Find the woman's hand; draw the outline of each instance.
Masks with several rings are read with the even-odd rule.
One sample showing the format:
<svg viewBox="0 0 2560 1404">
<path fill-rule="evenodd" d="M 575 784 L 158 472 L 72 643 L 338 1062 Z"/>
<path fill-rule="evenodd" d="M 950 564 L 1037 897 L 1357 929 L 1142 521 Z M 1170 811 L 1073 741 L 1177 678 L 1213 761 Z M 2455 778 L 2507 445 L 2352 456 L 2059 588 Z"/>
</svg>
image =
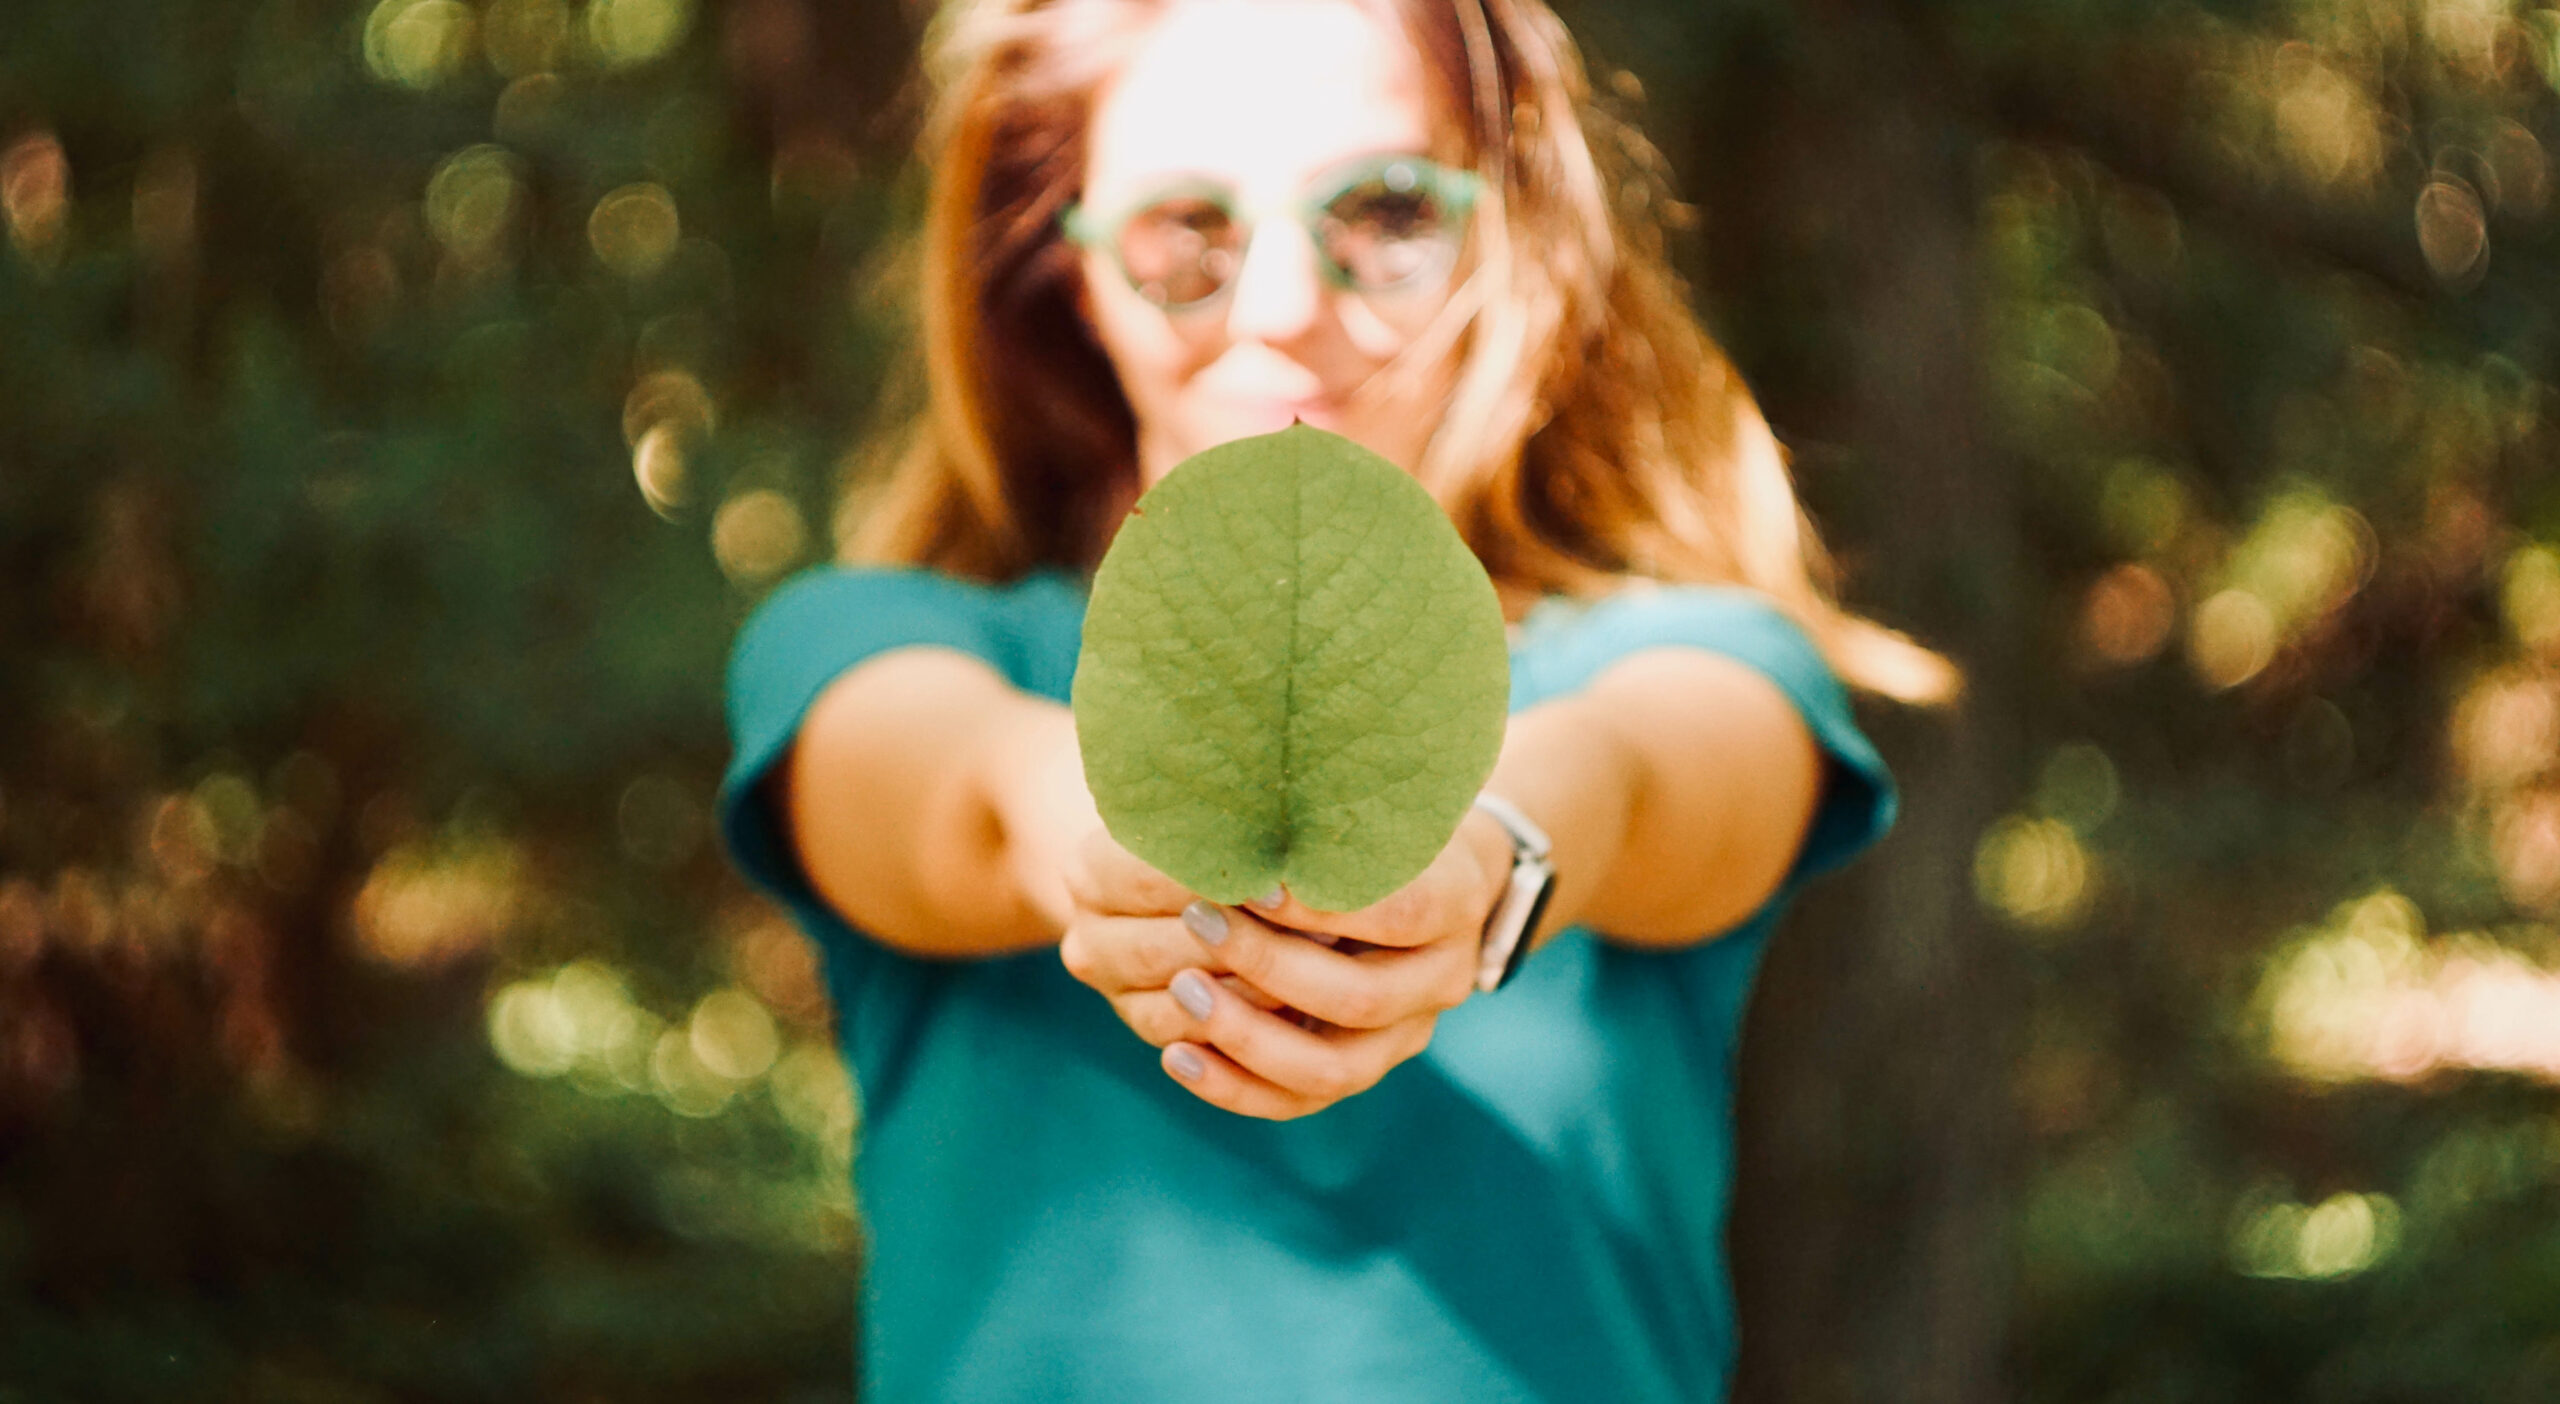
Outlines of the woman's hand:
<svg viewBox="0 0 2560 1404">
<path fill-rule="evenodd" d="M 1135 1033 L 1164 1050 L 1164 1068 L 1204 1100 L 1240 1114 L 1276 1119 L 1301 1117 L 1365 1090 L 1428 1044 L 1438 1016 L 1472 993 L 1481 931 L 1509 873 L 1510 843 L 1488 816 L 1472 813 L 1433 864 L 1405 888 L 1360 912 L 1317 913 L 1282 894 L 1279 903 L 1232 909 L 1205 903 L 1096 833 L 1070 867 L 1068 886 L 1078 909 L 1060 949 L 1070 973 L 1103 993 Z"/>
<path fill-rule="evenodd" d="M 1163 995 L 1176 975 L 1185 970 L 1209 970 L 1227 988 L 1260 1009 L 1278 1009 L 1278 1002 L 1226 972 L 1185 925 L 1184 913 L 1197 903 L 1194 894 L 1123 849 L 1097 821 L 1060 870 L 1070 903 L 1060 943 L 1060 958 L 1072 976 L 1103 994 L 1126 1021 L 1131 1017 L 1130 1000 Z"/>
</svg>

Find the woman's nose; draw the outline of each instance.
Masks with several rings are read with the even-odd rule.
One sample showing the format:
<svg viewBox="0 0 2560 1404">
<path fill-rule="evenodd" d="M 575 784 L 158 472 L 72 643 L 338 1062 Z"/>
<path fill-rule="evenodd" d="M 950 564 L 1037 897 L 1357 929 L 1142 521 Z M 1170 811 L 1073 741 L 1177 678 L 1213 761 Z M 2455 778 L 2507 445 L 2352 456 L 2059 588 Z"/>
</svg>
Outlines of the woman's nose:
<svg viewBox="0 0 2560 1404">
<path fill-rule="evenodd" d="M 1228 310 L 1229 334 L 1235 338 L 1281 343 L 1303 334 L 1318 316 L 1326 290 L 1317 270 L 1315 245 L 1305 230 L 1292 220 L 1273 218 L 1261 222 L 1244 252 Z"/>
</svg>

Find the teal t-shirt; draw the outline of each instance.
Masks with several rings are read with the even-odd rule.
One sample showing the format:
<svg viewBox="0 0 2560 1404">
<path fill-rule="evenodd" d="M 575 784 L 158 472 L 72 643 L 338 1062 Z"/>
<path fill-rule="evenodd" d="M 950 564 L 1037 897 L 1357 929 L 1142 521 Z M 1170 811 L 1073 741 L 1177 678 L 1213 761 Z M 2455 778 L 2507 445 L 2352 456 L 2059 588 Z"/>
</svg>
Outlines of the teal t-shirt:
<svg viewBox="0 0 2560 1404">
<path fill-rule="evenodd" d="M 1445 1014 L 1429 1047 L 1366 1093 L 1290 1123 L 1240 1118 L 1196 1100 L 1051 950 L 971 962 L 919 961 L 867 939 L 816 897 L 757 788 L 826 684 L 868 656 L 906 645 L 942 645 L 985 660 L 1024 693 L 1066 701 L 1086 602 L 1081 583 L 1052 573 L 993 588 L 920 571 L 821 569 L 796 579 L 761 606 L 737 641 L 727 685 L 734 756 L 721 796 L 723 830 L 740 865 L 817 940 L 865 1115 L 855 1178 L 869 1233 L 862 1321 L 864 1394 L 877 1402 L 1365 1404 L 1399 1401 L 1692 1404 L 1723 1399 L 1735 1344 L 1723 1241 L 1733 1168 L 1733 1064 L 1747 990 L 1779 910 L 1798 884 L 1863 850 L 1892 821 L 1892 784 L 1825 661 L 1800 629 L 1757 594 L 1730 588 L 1640 586 L 1591 605 L 1550 599 L 1525 619 L 1512 645 L 1514 711 L 1581 688 L 1615 660 L 1656 645 L 1695 646 L 1758 668 L 1792 698 L 1832 764 L 1822 804 L 1791 878 L 1768 907 L 1722 937 L 1672 954 L 1630 952 L 1569 929 L 1541 947 L 1510 986 Z"/>
</svg>

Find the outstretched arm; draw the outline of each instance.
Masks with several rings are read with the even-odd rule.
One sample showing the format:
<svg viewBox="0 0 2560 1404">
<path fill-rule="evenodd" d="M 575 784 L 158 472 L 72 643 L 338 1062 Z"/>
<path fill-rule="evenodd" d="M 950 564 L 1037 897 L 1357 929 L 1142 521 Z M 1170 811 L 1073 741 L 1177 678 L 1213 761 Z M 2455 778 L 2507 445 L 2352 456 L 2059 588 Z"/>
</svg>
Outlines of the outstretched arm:
<svg viewBox="0 0 2560 1404">
<path fill-rule="evenodd" d="M 832 683 L 808 712 L 772 795 L 815 890 L 851 922 L 888 945 L 916 955 L 951 958 L 993 955 L 1054 943 L 1070 918 L 1063 869 L 1077 842 L 1100 822 L 1085 788 L 1068 708 L 1015 690 L 988 664 L 952 649 L 909 646 L 869 658 Z"/>
<path fill-rule="evenodd" d="M 1634 653 L 1604 670 L 1585 690 L 1531 709 L 1516 719 L 1489 787 L 1518 805 L 1545 828 L 1555 845 L 1560 882 L 1543 926 L 1585 925 L 1621 944 L 1660 948 L 1697 943 L 1743 922 L 1775 894 L 1803 843 L 1822 792 L 1822 755 L 1794 703 L 1762 673 L 1736 660 L 1694 649 L 1664 647 Z"/>
</svg>

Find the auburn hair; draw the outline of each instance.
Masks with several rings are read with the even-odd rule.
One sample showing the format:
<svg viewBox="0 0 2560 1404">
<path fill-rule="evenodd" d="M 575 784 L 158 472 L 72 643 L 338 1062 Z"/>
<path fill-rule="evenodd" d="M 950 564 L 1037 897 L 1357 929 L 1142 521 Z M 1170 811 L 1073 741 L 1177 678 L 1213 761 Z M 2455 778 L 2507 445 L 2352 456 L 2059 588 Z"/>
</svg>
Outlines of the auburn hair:
<svg viewBox="0 0 2560 1404">
<path fill-rule="evenodd" d="M 1482 177 L 1469 269 L 1439 316 L 1370 389 L 1460 355 L 1449 401 L 1417 471 L 1496 582 L 1534 594 L 1607 595 L 1635 580 L 1740 584 L 1764 593 L 1798 620 L 1852 685 L 1908 702 L 1944 701 L 1960 684 L 1947 660 L 1835 602 L 1828 562 L 1796 496 L 1784 454 L 1746 384 L 1703 327 L 1669 261 L 1658 213 L 1673 207 L 1658 153 L 1594 102 L 1578 49 L 1542 0 L 1363 0 L 1411 39 L 1447 129 L 1434 154 Z M 922 404 L 890 442 L 887 478 L 848 498 L 842 536 L 853 560 L 921 565 L 997 583 L 1045 568 L 1089 571 L 1115 524 L 1102 518 L 1135 490 L 1137 429 L 1115 373 L 1077 307 L 1082 260 L 1059 226 L 1083 188 L 1085 131 L 1096 97 L 1172 0 L 950 0 L 925 42 L 932 97 L 918 154 L 929 179 L 926 214 L 897 279 L 920 290 Z"/>
</svg>

